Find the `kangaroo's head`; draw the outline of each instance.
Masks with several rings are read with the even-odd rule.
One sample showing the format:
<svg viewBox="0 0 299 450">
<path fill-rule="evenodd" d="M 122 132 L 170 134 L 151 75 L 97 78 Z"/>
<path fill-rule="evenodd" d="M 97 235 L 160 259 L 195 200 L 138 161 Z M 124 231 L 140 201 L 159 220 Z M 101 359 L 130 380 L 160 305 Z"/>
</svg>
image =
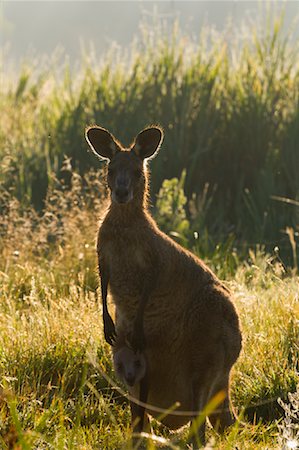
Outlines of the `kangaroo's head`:
<svg viewBox="0 0 299 450">
<path fill-rule="evenodd" d="M 146 373 L 147 367 L 145 357 L 143 353 L 135 353 L 131 348 L 127 346 L 123 346 L 115 353 L 113 358 L 115 371 L 118 378 L 122 380 L 129 386 L 133 386 L 138 383 L 142 380 Z"/>
<path fill-rule="evenodd" d="M 138 134 L 133 144 L 127 149 L 123 148 L 121 144 L 116 140 L 112 134 L 105 129 L 100 127 L 89 127 L 86 131 L 86 139 L 92 150 L 98 157 L 109 161 L 107 181 L 111 194 L 112 201 L 119 204 L 126 204 L 132 201 L 136 196 L 144 193 L 145 183 L 145 166 L 144 161 L 155 156 L 163 140 L 163 131 L 158 127 L 150 127 L 145 129 Z"/>
</svg>

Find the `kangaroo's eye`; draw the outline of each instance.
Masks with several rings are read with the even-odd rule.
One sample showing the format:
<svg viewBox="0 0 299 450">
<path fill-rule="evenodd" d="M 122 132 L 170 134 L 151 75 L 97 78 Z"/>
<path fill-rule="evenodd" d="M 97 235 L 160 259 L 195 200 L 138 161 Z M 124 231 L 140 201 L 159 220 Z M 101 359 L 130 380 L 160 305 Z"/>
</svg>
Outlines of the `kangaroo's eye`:
<svg viewBox="0 0 299 450">
<path fill-rule="evenodd" d="M 123 366 L 120 362 L 118 365 L 117 363 L 117 370 L 120 372 L 122 372 L 123 368 Z"/>
</svg>

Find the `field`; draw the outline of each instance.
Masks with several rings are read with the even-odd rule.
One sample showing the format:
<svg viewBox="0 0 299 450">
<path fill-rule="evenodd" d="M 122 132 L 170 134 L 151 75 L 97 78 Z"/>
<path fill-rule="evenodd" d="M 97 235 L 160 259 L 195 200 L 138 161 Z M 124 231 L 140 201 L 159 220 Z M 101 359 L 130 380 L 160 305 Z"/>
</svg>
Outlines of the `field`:
<svg viewBox="0 0 299 450">
<path fill-rule="evenodd" d="M 58 184 L 48 195 L 44 214 L 39 217 L 33 209 L 24 210 L 15 199 L 7 199 L 7 212 L 3 215 L 0 268 L 1 285 L 0 338 L 2 379 L 1 410 L 1 431 L 3 448 L 40 449 L 104 449 L 127 448 L 129 437 L 129 408 L 123 392 L 119 393 L 115 388 L 118 384 L 112 371 L 110 350 L 103 340 L 100 306 L 97 302 L 96 290 L 97 286 L 95 244 L 96 227 L 105 207 L 105 195 L 101 182 L 102 174 L 94 172 L 82 179 L 78 174 L 72 173 L 72 188 L 66 191 Z M 245 417 L 245 425 L 239 425 L 222 439 L 210 432 L 210 443 L 216 448 L 281 448 L 281 443 L 295 437 L 296 409 L 292 415 L 278 406 L 277 400 L 280 396 L 288 404 L 288 392 L 295 392 L 298 380 L 299 342 L 299 329 L 298 276 L 286 276 L 284 266 L 276 259 L 257 251 L 250 251 L 251 262 L 239 264 L 232 278 L 230 264 L 224 262 L 221 271 L 235 295 L 235 301 L 241 317 L 245 347 L 233 373 L 232 386 L 233 402 L 240 415 Z M 187 448 L 185 430 L 178 435 L 171 435 L 154 424 L 154 430 L 171 448 Z M 219 255 L 209 262 L 217 270 Z M 287 424 L 287 419 L 293 423 L 294 431 Z"/>
<path fill-rule="evenodd" d="M 162 229 L 204 259 L 232 291 L 240 316 L 244 338 L 242 353 L 234 369 L 231 384 L 232 400 L 241 420 L 222 438 L 209 429 L 208 449 L 298 449 L 299 395 L 298 385 L 299 361 L 298 235 L 299 97 L 297 48 L 281 35 L 281 19 L 275 19 L 263 33 L 258 30 L 229 50 L 222 39 L 204 35 L 199 43 L 188 42 L 188 53 L 177 29 L 169 40 L 149 33 L 126 56 L 128 63 L 112 52 L 98 68 L 87 58 L 76 77 L 64 66 L 62 79 L 55 68 L 24 68 L 13 84 L 6 78 L 0 96 L 1 111 L 0 124 L 0 358 L 1 372 L 0 413 L 0 449 L 94 450 L 130 448 L 130 414 L 124 386 L 120 389 L 112 368 L 110 348 L 104 343 L 96 266 L 95 238 L 98 222 L 106 209 L 107 195 L 103 182 L 104 172 L 85 151 L 84 127 L 93 122 L 107 127 L 126 144 L 148 123 L 157 122 L 163 125 L 166 135 L 165 145 L 152 165 L 153 214 Z M 143 438 L 149 449 L 159 448 L 187 449 L 187 429 L 171 434 L 154 421 L 152 434 Z"/>
</svg>

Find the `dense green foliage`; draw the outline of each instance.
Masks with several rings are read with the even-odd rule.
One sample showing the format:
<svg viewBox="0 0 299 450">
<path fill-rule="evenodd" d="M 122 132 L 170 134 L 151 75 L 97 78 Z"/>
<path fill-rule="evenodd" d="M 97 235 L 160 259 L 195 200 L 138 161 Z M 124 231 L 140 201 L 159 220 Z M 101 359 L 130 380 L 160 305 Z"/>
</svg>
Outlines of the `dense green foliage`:
<svg viewBox="0 0 299 450">
<path fill-rule="evenodd" d="M 177 27 L 169 38 L 161 30 L 147 31 L 131 48 L 122 54 L 112 51 L 99 62 L 90 56 L 84 58 L 79 69 L 71 71 L 67 65 L 32 68 L 25 66 L 12 84 L 3 71 L 0 98 L 0 155 L 1 165 L 0 182 L 13 191 L 22 202 L 29 201 L 41 209 L 53 173 L 60 177 L 66 176 L 60 169 L 65 155 L 71 158 L 71 165 L 82 174 L 96 163 L 88 153 L 83 131 L 88 123 L 96 123 L 109 128 L 126 146 L 145 125 L 159 122 L 165 129 L 165 140 L 160 154 L 152 163 L 152 188 L 153 198 L 166 178 L 181 177 L 182 171 L 186 169 L 184 188 L 188 201 L 185 207 L 192 231 L 208 235 L 214 244 L 232 236 L 236 246 L 245 241 L 250 245 L 263 242 L 270 250 L 276 245 L 291 256 L 289 237 L 284 231 L 288 226 L 295 230 L 298 225 L 298 206 L 278 200 L 274 196 L 298 201 L 299 133 L 299 72 L 297 47 L 292 40 L 283 36 L 281 19 L 274 19 L 265 27 L 250 29 L 245 38 L 240 34 L 228 41 L 227 33 L 214 39 L 212 33 L 205 33 L 197 43 L 182 37 Z"/>
</svg>

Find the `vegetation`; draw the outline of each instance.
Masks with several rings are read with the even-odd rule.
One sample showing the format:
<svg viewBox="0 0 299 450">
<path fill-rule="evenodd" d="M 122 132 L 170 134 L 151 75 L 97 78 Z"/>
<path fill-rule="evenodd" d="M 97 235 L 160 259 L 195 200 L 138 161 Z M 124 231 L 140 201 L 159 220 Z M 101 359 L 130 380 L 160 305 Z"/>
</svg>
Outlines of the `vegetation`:
<svg viewBox="0 0 299 450">
<path fill-rule="evenodd" d="M 31 208 L 26 209 L 12 197 L 5 197 L 6 210 L 1 223 L 0 262 L 0 354 L 1 376 L 0 421 L 0 447 L 4 449 L 103 449 L 130 448 L 130 416 L 128 402 L 125 398 L 124 387 L 120 392 L 112 369 L 110 349 L 103 339 L 100 305 L 97 302 L 97 287 L 95 237 L 97 220 L 103 213 L 105 206 L 105 193 L 102 187 L 102 173 L 92 172 L 83 179 L 77 173 L 69 173 L 70 190 L 56 180 L 52 180 L 52 187 L 47 196 L 44 213 L 40 216 Z M 235 295 L 235 302 L 240 314 L 244 337 L 243 351 L 234 371 L 231 385 L 233 402 L 243 420 L 224 437 L 220 437 L 211 430 L 208 434 L 210 446 L 221 449 L 241 448 L 246 449 L 278 448 L 296 435 L 296 426 L 292 415 L 288 411 L 288 392 L 295 392 L 298 380 L 299 338 L 298 277 L 285 277 L 284 267 L 276 260 L 260 252 L 250 252 L 251 263 L 238 264 L 232 279 L 230 259 L 224 258 L 220 271 Z M 187 448 L 187 429 L 176 434 L 170 433 L 154 423 L 153 434 L 146 439 L 150 447 Z M 217 270 L 220 257 L 216 253 L 210 262 Z M 278 396 L 282 399 L 286 412 L 277 403 Z M 292 435 L 289 422 L 295 430 Z"/>
<path fill-rule="evenodd" d="M 93 158 L 85 152 L 84 129 L 88 123 L 102 124 L 127 143 L 148 123 L 159 122 L 165 128 L 166 136 L 161 153 L 151 164 L 153 173 L 151 181 L 154 203 L 153 214 L 164 231 L 205 259 L 233 291 L 244 334 L 243 350 L 232 377 L 232 399 L 241 419 L 224 437 L 208 431 L 209 446 L 219 449 L 270 449 L 293 448 L 298 440 L 299 307 L 298 298 L 298 257 L 299 77 L 298 54 L 293 42 L 283 36 L 281 19 L 274 19 L 263 32 L 256 29 L 247 37 L 228 44 L 223 37 L 216 39 L 210 34 L 203 35 L 199 42 L 185 42 L 177 28 L 167 40 L 161 31 L 144 31 L 144 37 L 123 56 L 112 52 L 99 64 L 86 56 L 76 77 L 66 66 L 24 67 L 13 84 L 2 70 L 0 137 L 0 449 L 77 449 L 82 450 L 130 448 L 130 414 L 124 386 L 120 391 L 111 364 L 110 348 L 103 340 L 100 303 L 97 298 L 97 283 L 95 241 L 97 222 L 105 211 L 106 197 L 102 168 L 95 170 Z M 154 421 L 153 434 L 144 438 L 148 448 L 188 448 L 186 429 L 171 434 Z"/>
<path fill-rule="evenodd" d="M 142 37 L 128 50 L 121 53 L 113 50 L 98 62 L 95 56 L 84 56 L 79 69 L 72 73 L 68 64 L 55 66 L 55 60 L 46 67 L 24 65 L 16 81 L 15 75 L 9 78 L 2 67 L 0 134 L 1 183 L 13 191 L 19 200 L 32 203 L 37 209 L 41 209 L 53 174 L 63 178 L 60 168 L 65 156 L 69 157 L 73 168 L 82 175 L 95 164 L 93 158 L 86 154 L 87 145 L 84 140 L 84 129 L 87 124 L 94 123 L 100 124 L 119 136 L 125 145 L 147 124 L 157 122 L 164 127 L 166 136 L 161 155 L 153 161 L 152 193 L 157 194 L 165 178 L 181 177 L 182 170 L 186 168 L 185 193 L 193 208 L 187 208 L 187 214 L 194 223 L 193 229 L 203 235 L 207 229 L 213 246 L 232 234 L 237 248 L 263 243 L 269 251 L 278 245 L 288 262 L 292 262 L 291 244 L 285 230 L 287 226 L 293 228 L 296 240 L 298 235 L 298 205 L 281 200 L 286 198 L 298 202 L 299 82 L 298 50 L 296 44 L 282 32 L 283 17 L 270 19 L 267 26 L 248 27 L 246 37 L 242 37 L 241 31 L 229 40 L 229 30 L 217 38 L 212 32 L 205 32 L 198 42 L 191 41 L 175 27 L 171 36 L 158 27 L 144 29 Z"/>
</svg>

